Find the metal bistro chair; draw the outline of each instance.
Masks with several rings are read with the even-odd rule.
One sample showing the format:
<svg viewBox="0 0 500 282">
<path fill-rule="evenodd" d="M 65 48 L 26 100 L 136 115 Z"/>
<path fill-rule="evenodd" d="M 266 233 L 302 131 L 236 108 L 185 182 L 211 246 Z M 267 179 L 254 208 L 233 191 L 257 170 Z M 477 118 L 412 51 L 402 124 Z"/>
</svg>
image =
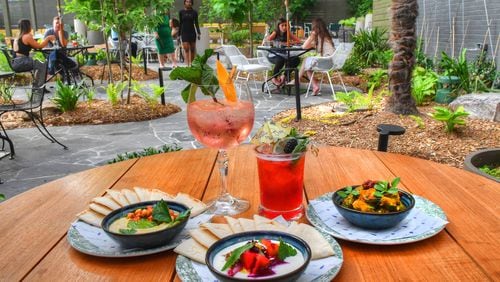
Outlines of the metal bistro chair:
<svg viewBox="0 0 500 282">
<path fill-rule="evenodd" d="M 265 82 L 267 84 L 267 74 L 271 69 L 271 67 L 260 63 L 258 58 L 250 59 L 243 55 L 236 46 L 232 45 L 223 45 L 222 47 L 225 55 L 233 66 L 236 66 L 237 73 L 236 75 L 236 79 L 245 79 L 247 82 L 252 74 L 254 84 L 257 89 L 259 88 L 255 79 L 256 73 L 263 73 Z M 269 85 L 267 85 L 267 89 L 269 95 L 271 96 Z"/>
<path fill-rule="evenodd" d="M 42 135 L 46 138 L 53 143 L 56 143 L 60 145 L 65 149 L 67 149 L 67 147 L 56 139 L 47 129 L 44 123 L 43 119 L 43 115 L 42 108 L 45 89 L 45 84 L 40 85 L 36 82 L 43 77 L 46 73 L 35 73 L 35 77 L 34 82 L 31 88 L 31 93 L 29 96 L 29 100 L 25 102 L 17 104 L 12 101 L 10 104 L 4 104 L 0 105 L 0 119 L 3 114 L 10 112 L 17 111 L 21 111 L 26 113 L 30 118 Z M 0 120 L 0 126 L 5 136 L 9 138 L 7 133 Z M 8 142 L 11 148 L 11 156 L 14 156 L 15 152 L 12 143 Z"/>
<path fill-rule="evenodd" d="M 15 56 L 15 55 L 14 51 L 9 50 L 4 48 L 1 48 L 1 50 L 3 54 L 5 57 L 10 69 L 13 70 L 12 65 L 12 61 Z M 31 70 L 23 72 L 15 72 L 14 70 L 14 76 L 15 74 L 16 73 L 31 73 L 29 74 L 33 77 Z"/>
</svg>

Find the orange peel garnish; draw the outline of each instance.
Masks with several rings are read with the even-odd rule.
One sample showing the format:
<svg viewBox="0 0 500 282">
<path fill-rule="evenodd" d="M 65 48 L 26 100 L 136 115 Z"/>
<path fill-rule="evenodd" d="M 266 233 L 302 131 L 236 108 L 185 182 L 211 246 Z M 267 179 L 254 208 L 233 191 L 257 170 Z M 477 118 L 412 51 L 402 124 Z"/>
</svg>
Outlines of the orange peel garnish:
<svg viewBox="0 0 500 282">
<path fill-rule="evenodd" d="M 230 75 L 227 71 L 225 67 L 223 65 L 218 59 L 216 62 L 216 71 L 219 83 L 219 85 L 221 88 L 224 94 L 227 101 L 233 102 L 237 102 L 238 99 L 236 94 L 236 90 L 234 84 Z M 234 74 L 233 70 L 232 73 Z"/>
</svg>

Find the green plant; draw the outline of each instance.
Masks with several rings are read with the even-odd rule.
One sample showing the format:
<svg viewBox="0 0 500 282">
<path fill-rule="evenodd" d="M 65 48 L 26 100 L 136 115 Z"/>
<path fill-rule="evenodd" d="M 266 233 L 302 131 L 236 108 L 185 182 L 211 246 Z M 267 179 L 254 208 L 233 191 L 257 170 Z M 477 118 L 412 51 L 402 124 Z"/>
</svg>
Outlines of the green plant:
<svg viewBox="0 0 500 282">
<path fill-rule="evenodd" d="M 416 67 L 413 72 L 412 77 L 412 95 L 415 101 L 417 106 L 421 106 L 427 97 L 431 97 L 435 95 L 438 78 L 438 75 L 434 71 L 426 69 L 422 67 Z"/>
<path fill-rule="evenodd" d="M 496 178 L 500 179 L 500 167 L 499 165 L 493 166 L 485 165 L 479 168 L 479 169 L 483 172 Z"/>
<path fill-rule="evenodd" d="M 8 102 L 11 101 L 14 93 L 14 89 L 10 84 L 5 82 L 1 82 L 0 85 L 0 101 L 4 102 Z"/>
<path fill-rule="evenodd" d="M 7 72 L 8 71 L 12 71 L 6 58 L 3 53 L 0 53 L 0 70 L 3 71 Z"/>
<path fill-rule="evenodd" d="M 345 93 L 346 92 L 340 92 L 336 94 L 337 100 L 345 104 L 348 108 L 348 112 L 352 112 L 359 109 L 365 109 L 372 110 L 376 104 L 380 103 L 382 98 L 380 95 L 375 97 L 373 95 L 374 90 L 374 86 L 372 85 L 367 94 L 363 94 L 357 91 L 353 91 Z"/>
<path fill-rule="evenodd" d="M 141 64 L 143 61 L 142 57 L 142 53 L 138 53 L 138 55 L 136 56 L 131 56 L 131 58 L 132 64 L 137 65 L 141 65 Z"/>
<path fill-rule="evenodd" d="M 5 195 L 4 194 L 0 194 L 0 201 L 6 200 L 5 199 Z"/>
<path fill-rule="evenodd" d="M 158 149 L 151 147 L 145 148 L 141 151 L 121 154 L 118 154 L 117 157 L 107 162 L 110 164 L 120 162 L 126 160 L 132 159 L 163 153 L 173 152 L 182 150 L 182 147 L 181 147 L 174 143 L 173 145 L 166 145 L 166 144 L 162 146 Z"/>
<path fill-rule="evenodd" d="M 342 68 L 342 72 L 346 74 L 347 75 L 358 75 L 361 71 L 364 66 L 356 56 L 352 52 L 351 54 L 346 60 Z"/>
<path fill-rule="evenodd" d="M 43 53 L 39 51 L 35 51 L 37 52 L 34 52 L 33 57 L 34 60 L 37 60 L 43 63 L 47 60 L 46 59 Z"/>
<path fill-rule="evenodd" d="M 473 90 L 473 92 L 486 92 L 490 90 L 493 86 L 495 78 L 500 75 L 500 73 L 496 69 L 496 65 L 494 60 L 488 58 L 487 52 L 482 50 L 470 67 L 471 82 Z"/>
<path fill-rule="evenodd" d="M 164 92 L 164 88 L 154 84 L 150 84 L 149 87 L 150 87 L 152 91 L 151 93 L 145 90 L 146 87 L 140 83 L 136 81 L 133 81 L 132 86 L 132 90 L 136 92 L 140 96 L 149 104 L 147 105 L 153 106 L 158 104 L 158 99 Z"/>
<path fill-rule="evenodd" d="M 373 4 L 373 0 L 347 0 L 347 2 L 351 15 L 352 13 L 355 17 L 359 17 L 363 16 L 372 11 Z"/>
<path fill-rule="evenodd" d="M 434 63 L 432 59 L 428 57 L 427 56 L 423 50 L 424 42 L 422 38 L 418 38 L 417 41 L 417 47 L 415 51 L 415 55 L 416 65 L 422 67 L 426 69 L 433 69 L 434 65 Z"/>
<path fill-rule="evenodd" d="M 77 61 L 78 65 L 82 66 L 83 65 L 86 63 L 85 60 L 85 59 L 84 55 L 80 53 L 81 54 L 77 54 L 75 57 L 76 61 Z"/>
<path fill-rule="evenodd" d="M 58 109 L 59 109 L 63 112 L 73 111 L 76 107 L 78 100 L 82 93 L 81 89 L 74 85 L 68 85 L 64 84 L 61 80 L 56 80 L 56 90 L 54 96 L 52 100 Z"/>
<path fill-rule="evenodd" d="M 95 95 L 96 93 L 95 88 L 91 87 L 80 87 L 80 88 L 82 92 L 83 97 L 85 97 L 85 98 L 89 104 L 95 99 Z"/>
<path fill-rule="evenodd" d="M 126 82 L 117 82 L 115 83 L 109 83 L 106 88 L 106 93 L 109 100 L 113 106 L 117 106 L 120 101 L 120 96 L 121 92 L 125 89 L 126 85 Z"/>
<path fill-rule="evenodd" d="M 453 59 L 443 52 L 442 57 L 440 63 L 440 67 L 446 76 L 456 76 L 460 79 L 460 83 L 457 89 L 462 89 L 467 93 L 471 93 L 472 89 L 470 80 L 469 65 L 467 61 L 466 55 L 467 49 L 463 49 L 463 50 L 457 59 Z"/>
<path fill-rule="evenodd" d="M 445 123 L 445 128 L 446 132 L 450 133 L 455 130 L 455 126 L 460 125 L 465 125 L 466 123 L 465 119 L 469 114 L 464 110 L 463 106 L 459 106 L 455 111 L 445 107 L 436 106 L 434 108 L 435 112 L 427 114 L 437 121 L 441 121 Z"/>
<path fill-rule="evenodd" d="M 360 32 L 353 36 L 354 47 L 353 48 L 353 54 L 361 60 L 365 65 L 370 66 L 383 66 L 387 64 L 392 56 L 386 35 L 386 30 L 375 28 L 372 30 L 361 30 Z"/>
<path fill-rule="evenodd" d="M 379 88 L 382 84 L 383 82 L 386 83 L 388 78 L 388 74 L 387 70 L 383 69 L 378 69 L 369 76 L 368 86 L 370 89 L 373 85 L 375 89 Z"/>
<path fill-rule="evenodd" d="M 264 34 L 262 33 L 254 33 L 253 40 L 260 45 L 264 38 Z"/>
<path fill-rule="evenodd" d="M 241 29 L 243 30 L 238 30 L 231 33 L 230 38 L 230 42 L 237 46 L 243 46 L 244 43 L 248 40 L 250 33 L 251 32 L 247 29 Z"/>
<path fill-rule="evenodd" d="M 103 49 L 99 49 L 95 57 L 97 61 L 105 61 L 106 59 L 106 53 Z"/>
<path fill-rule="evenodd" d="M 423 120 L 420 116 L 412 115 L 408 116 L 413 120 L 414 120 L 417 125 L 418 128 L 421 129 L 425 129 L 425 124 Z"/>
<path fill-rule="evenodd" d="M 340 20 L 339 23 L 340 24 L 345 27 L 354 27 L 356 23 L 356 17 L 350 17 L 352 18 L 348 18 Z"/>
</svg>

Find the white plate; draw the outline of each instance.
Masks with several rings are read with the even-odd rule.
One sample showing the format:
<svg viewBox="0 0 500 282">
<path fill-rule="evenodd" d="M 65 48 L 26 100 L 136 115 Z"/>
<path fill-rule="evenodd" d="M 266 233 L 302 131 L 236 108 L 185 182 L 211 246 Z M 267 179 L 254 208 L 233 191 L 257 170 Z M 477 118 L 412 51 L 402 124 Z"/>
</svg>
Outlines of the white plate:
<svg viewBox="0 0 500 282">
<path fill-rule="evenodd" d="M 178 254 L 176 262 L 176 270 L 177 274 L 182 281 L 196 282 L 203 282 L 203 279 L 202 279 L 193 265 L 194 262 L 190 259 Z M 325 233 L 320 230 L 318 230 L 320 233 L 328 242 L 333 249 L 335 254 L 334 256 L 341 260 L 340 264 L 328 270 L 326 273 L 309 281 L 322 282 L 328 282 L 332 280 L 339 272 L 342 265 L 343 259 L 343 254 L 340 246 L 334 238 Z M 208 269 L 205 265 L 201 265 L 204 267 Z"/>
<path fill-rule="evenodd" d="M 123 257 L 134 257 L 158 253 L 175 248 L 178 245 L 184 240 L 190 237 L 187 230 L 196 228 L 202 223 L 210 221 L 212 214 L 201 214 L 189 220 L 184 230 L 168 243 L 166 245 L 158 247 L 145 249 L 138 248 L 130 249 L 124 249 L 100 228 L 91 225 L 79 220 L 72 223 L 68 231 L 67 236 L 68 242 L 73 248 L 83 253 L 94 256 L 103 257 L 112 257 L 116 258 Z"/>
<path fill-rule="evenodd" d="M 310 223 L 317 228 L 335 237 L 336 238 L 354 242 L 377 245 L 394 245 L 411 243 L 423 240 L 431 237 L 437 234 L 445 228 L 447 219 L 443 210 L 437 205 L 429 200 L 419 196 L 413 195 L 415 199 L 415 209 L 419 209 L 424 213 L 429 216 L 441 219 L 446 222 L 445 224 L 434 228 L 430 228 L 424 232 L 418 235 L 395 239 L 384 240 L 374 239 L 355 239 L 346 237 L 324 222 L 317 213 L 315 209 L 309 204 L 306 210 L 306 215 Z M 315 199 L 316 201 L 327 202 L 331 203 L 332 209 L 332 213 L 338 213 L 332 201 L 333 192 L 329 192 Z M 367 230 L 366 233 L 372 233 L 377 231 L 371 230 Z"/>
</svg>

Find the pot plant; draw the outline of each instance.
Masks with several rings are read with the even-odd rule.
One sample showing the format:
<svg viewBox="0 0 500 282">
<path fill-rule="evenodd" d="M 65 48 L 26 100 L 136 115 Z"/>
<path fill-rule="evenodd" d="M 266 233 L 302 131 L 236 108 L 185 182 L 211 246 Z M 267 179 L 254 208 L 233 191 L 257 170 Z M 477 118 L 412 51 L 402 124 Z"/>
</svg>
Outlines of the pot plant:
<svg viewBox="0 0 500 282">
<path fill-rule="evenodd" d="M 500 148 L 489 148 L 491 149 L 486 149 L 475 151 L 466 156 L 464 167 L 467 170 L 483 176 L 490 179 L 500 183 L 499 171 L 500 169 Z"/>
</svg>

